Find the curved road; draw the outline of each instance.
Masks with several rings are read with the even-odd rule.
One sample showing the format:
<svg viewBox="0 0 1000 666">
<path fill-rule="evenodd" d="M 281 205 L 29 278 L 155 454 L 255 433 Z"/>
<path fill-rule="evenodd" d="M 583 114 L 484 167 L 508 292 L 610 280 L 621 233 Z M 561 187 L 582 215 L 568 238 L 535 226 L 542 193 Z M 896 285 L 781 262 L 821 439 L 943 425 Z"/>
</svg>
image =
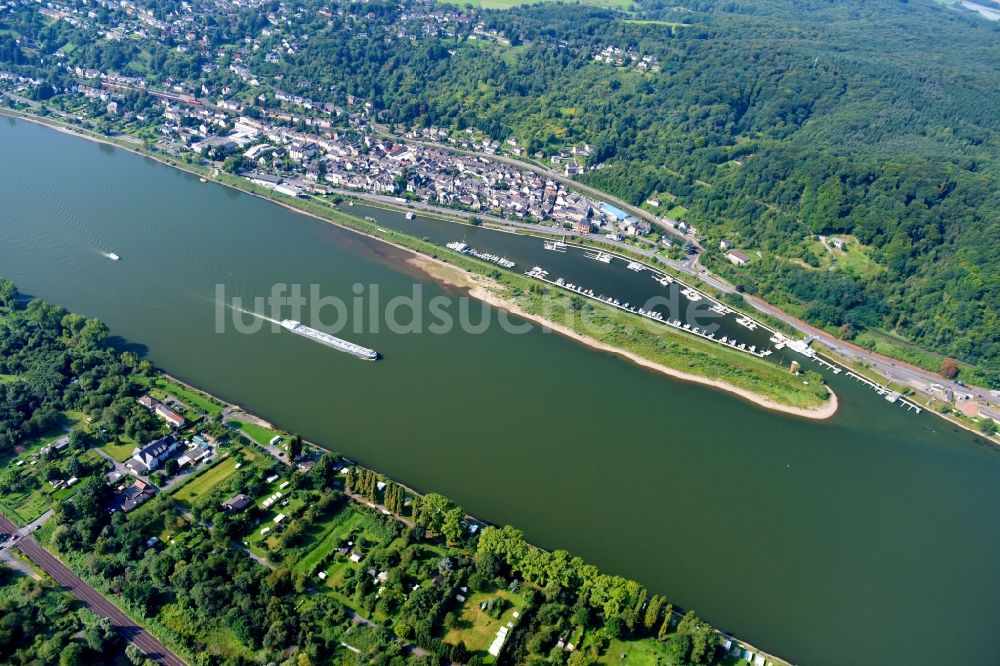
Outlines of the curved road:
<svg viewBox="0 0 1000 666">
<path fill-rule="evenodd" d="M 187 666 L 185 662 L 142 627 L 137 625 L 101 593 L 89 585 L 75 574 L 64 564 L 40 545 L 30 536 L 23 536 L 14 545 L 36 565 L 100 616 L 107 617 L 123 637 L 142 651 L 148 659 L 166 666 Z M 18 534 L 18 528 L 6 518 L 0 516 L 0 531 L 13 535 Z"/>
</svg>

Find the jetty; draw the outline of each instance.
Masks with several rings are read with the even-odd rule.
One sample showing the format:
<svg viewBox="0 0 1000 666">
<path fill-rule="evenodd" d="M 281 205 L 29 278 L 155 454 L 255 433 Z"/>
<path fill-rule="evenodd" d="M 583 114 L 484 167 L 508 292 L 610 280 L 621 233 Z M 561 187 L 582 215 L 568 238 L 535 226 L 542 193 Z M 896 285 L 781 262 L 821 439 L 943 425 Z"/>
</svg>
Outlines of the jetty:
<svg viewBox="0 0 1000 666">
<path fill-rule="evenodd" d="M 480 251 L 468 245 L 465 242 L 455 241 L 446 244 L 446 247 L 455 251 L 501 266 L 502 268 L 511 269 L 515 267 L 515 262 L 500 256 Z"/>
<path fill-rule="evenodd" d="M 590 251 L 585 251 L 584 256 L 589 259 L 592 259 L 605 264 L 610 264 L 613 258 L 612 255 L 606 252 L 598 250 L 592 250 Z"/>
<path fill-rule="evenodd" d="M 917 415 L 924 409 L 911 400 L 903 396 L 898 392 L 892 391 L 887 387 L 882 385 L 852 371 L 848 370 L 847 376 L 868 386 L 885 398 L 888 402 L 906 407 L 908 411 L 916 411 Z"/>
<path fill-rule="evenodd" d="M 659 275 L 654 273 L 651 277 L 657 282 L 663 286 L 668 286 L 674 282 L 674 279 L 670 276 L 665 274 Z"/>
</svg>

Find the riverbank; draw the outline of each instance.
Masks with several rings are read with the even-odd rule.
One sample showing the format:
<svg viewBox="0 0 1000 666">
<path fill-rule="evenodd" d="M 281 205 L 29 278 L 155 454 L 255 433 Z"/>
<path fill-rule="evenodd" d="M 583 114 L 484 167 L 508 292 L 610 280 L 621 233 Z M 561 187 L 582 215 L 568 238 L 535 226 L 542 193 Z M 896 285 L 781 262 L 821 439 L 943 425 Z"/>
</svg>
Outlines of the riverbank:
<svg viewBox="0 0 1000 666">
<path fill-rule="evenodd" d="M 161 371 L 160 376 L 222 407 L 221 417 L 223 422 L 231 418 L 243 419 L 263 424 L 287 440 L 292 433 L 252 412 L 170 374 Z M 469 288 L 469 282 L 462 272 L 446 263 L 418 257 L 409 261 L 418 269 L 437 272 L 437 278 L 454 287 Z M 748 652 L 765 657 L 774 666 L 791 666 L 792 662 L 765 651 L 726 631 L 712 627 L 722 644 L 727 640 L 733 645 L 725 651 L 735 654 L 734 649 L 739 647 L 739 653 Z M 409 527 L 413 527 L 415 523 L 401 513 L 394 513 L 388 510 L 386 504 L 371 500 L 358 493 L 345 490 L 345 494 L 354 502 L 368 507 Z M 396 479 L 379 476 L 385 483 L 397 485 L 414 498 L 424 498 L 427 493 Z M 346 467 L 379 473 L 346 456 L 335 453 Z M 255 443 L 282 464 L 293 465 L 284 456 L 275 456 L 276 447 L 269 447 L 260 442 Z M 680 622 L 685 617 L 686 609 L 672 605 L 671 613 L 675 623 Z M 465 518 L 481 525 L 495 525 L 474 515 L 464 513 Z M 304 447 L 327 451 L 326 447 L 307 440 L 303 440 Z M 525 542 L 532 548 L 547 553 L 552 551 L 536 544 Z M 266 559 L 254 558 L 266 566 L 274 567 Z M 483 288 L 481 284 L 472 288 Z M 486 298 L 492 298 L 487 291 Z M 252 443 L 254 438 L 247 436 Z"/>
<path fill-rule="evenodd" d="M 586 328 L 607 330 L 599 338 L 581 331 L 578 320 L 567 315 L 573 305 L 560 292 L 534 291 L 530 280 L 514 273 L 502 273 L 493 267 L 425 241 L 353 216 L 314 201 L 286 197 L 224 172 L 213 178 L 209 168 L 199 168 L 150 152 L 130 143 L 96 135 L 92 132 L 54 120 L 6 110 L 0 112 L 89 140 L 121 148 L 191 174 L 274 203 L 294 212 L 306 215 L 385 243 L 425 261 L 410 264 L 417 266 L 450 266 L 454 271 L 447 280 L 441 280 L 442 270 L 424 272 L 434 279 L 467 289 L 470 296 L 530 320 L 582 344 L 620 355 L 642 366 L 670 377 L 714 387 L 740 397 L 764 409 L 809 419 L 828 419 L 837 411 L 838 403 L 835 395 L 828 388 L 824 397 L 803 386 L 800 379 L 775 365 L 713 345 L 707 345 L 695 336 L 669 330 L 652 333 L 640 321 L 601 305 L 588 306 L 599 326 Z"/>
</svg>

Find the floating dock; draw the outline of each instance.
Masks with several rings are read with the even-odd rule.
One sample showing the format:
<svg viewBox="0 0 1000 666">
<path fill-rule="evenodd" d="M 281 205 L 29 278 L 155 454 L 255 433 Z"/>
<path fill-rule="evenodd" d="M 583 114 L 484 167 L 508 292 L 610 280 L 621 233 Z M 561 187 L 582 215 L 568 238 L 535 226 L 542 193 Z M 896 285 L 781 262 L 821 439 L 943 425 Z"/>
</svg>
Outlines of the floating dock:
<svg viewBox="0 0 1000 666">
<path fill-rule="evenodd" d="M 455 241 L 446 244 L 447 248 L 457 251 L 500 266 L 507 269 L 512 269 L 516 265 L 514 261 L 509 260 L 503 257 L 484 252 L 479 251 L 463 242 Z"/>
<path fill-rule="evenodd" d="M 877 393 L 885 398 L 888 402 L 906 407 L 908 411 L 915 411 L 919 414 L 922 410 L 920 406 L 903 396 L 899 393 L 894 391 L 852 371 L 848 370 L 847 376 L 861 382 L 874 389 Z"/>
<path fill-rule="evenodd" d="M 743 352 L 759 358 L 765 358 L 774 352 L 770 349 L 758 349 L 754 346 L 749 347 L 736 341 L 727 338 L 717 339 L 714 334 L 681 322 L 677 320 L 671 321 L 663 317 L 662 313 L 643 309 L 643 308 L 620 302 L 614 298 L 601 295 L 595 295 L 594 291 L 575 284 L 566 282 L 564 278 L 551 279 L 547 277 L 548 272 L 537 266 L 524 275 L 572 291 L 591 299 L 626 312 L 632 313 L 675 329 L 686 332 L 737 351 Z"/>
<path fill-rule="evenodd" d="M 329 334 L 307 326 L 297 321 L 287 319 L 281 321 L 281 326 L 294 333 L 315 341 L 337 350 L 351 354 L 364 360 L 376 360 L 380 357 L 376 351 L 339 338 Z"/>
</svg>

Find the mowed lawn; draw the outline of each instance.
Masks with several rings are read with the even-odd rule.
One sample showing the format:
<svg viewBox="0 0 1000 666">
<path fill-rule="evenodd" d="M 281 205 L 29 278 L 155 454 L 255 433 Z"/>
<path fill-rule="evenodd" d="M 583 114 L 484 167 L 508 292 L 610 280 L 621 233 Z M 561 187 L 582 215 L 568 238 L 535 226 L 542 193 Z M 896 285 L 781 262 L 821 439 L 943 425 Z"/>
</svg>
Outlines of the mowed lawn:
<svg viewBox="0 0 1000 666">
<path fill-rule="evenodd" d="M 121 441 L 108 442 L 98 448 L 118 462 L 123 463 L 131 458 L 133 452 L 137 445 L 134 441 L 122 435 Z"/>
<path fill-rule="evenodd" d="M 326 557 L 330 555 L 352 530 L 362 522 L 362 516 L 347 505 L 335 515 L 326 521 L 322 526 L 321 530 L 317 530 L 321 535 L 313 548 L 295 565 L 294 570 L 298 573 L 309 575 Z"/>
<path fill-rule="evenodd" d="M 471 652 L 485 651 L 493 641 L 498 630 L 514 619 L 513 612 L 522 612 L 525 605 L 524 599 L 505 590 L 499 590 L 491 593 L 479 592 L 473 594 L 466 602 L 458 622 L 444 637 L 445 643 L 454 644 L 463 642 Z M 486 614 L 479 606 L 484 602 L 500 597 L 510 603 L 498 620 Z"/>
<path fill-rule="evenodd" d="M 220 413 L 224 406 L 220 403 L 209 397 L 179 384 L 163 378 L 159 378 L 153 383 L 156 388 L 172 395 L 182 402 L 191 407 L 201 411 L 213 417 Z"/>
<path fill-rule="evenodd" d="M 601 664 L 627 664 L 639 666 L 656 666 L 662 663 L 666 663 L 664 651 L 659 645 L 652 641 L 623 641 L 616 639 L 611 641 L 603 656 L 597 662 Z"/>
<path fill-rule="evenodd" d="M 174 489 L 170 493 L 173 498 L 181 503 L 192 504 L 199 498 L 212 490 L 215 486 L 229 478 L 237 471 L 236 466 L 240 461 L 237 456 L 229 456 L 208 469 L 199 473 L 185 483 Z M 252 459 L 251 455 L 247 453 L 246 458 Z"/>
<path fill-rule="evenodd" d="M 244 432 L 252 439 L 262 446 L 267 446 L 275 436 L 280 436 L 284 437 L 283 433 L 257 425 L 252 423 L 235 420 L 227 422 Z"/>
</svg>

